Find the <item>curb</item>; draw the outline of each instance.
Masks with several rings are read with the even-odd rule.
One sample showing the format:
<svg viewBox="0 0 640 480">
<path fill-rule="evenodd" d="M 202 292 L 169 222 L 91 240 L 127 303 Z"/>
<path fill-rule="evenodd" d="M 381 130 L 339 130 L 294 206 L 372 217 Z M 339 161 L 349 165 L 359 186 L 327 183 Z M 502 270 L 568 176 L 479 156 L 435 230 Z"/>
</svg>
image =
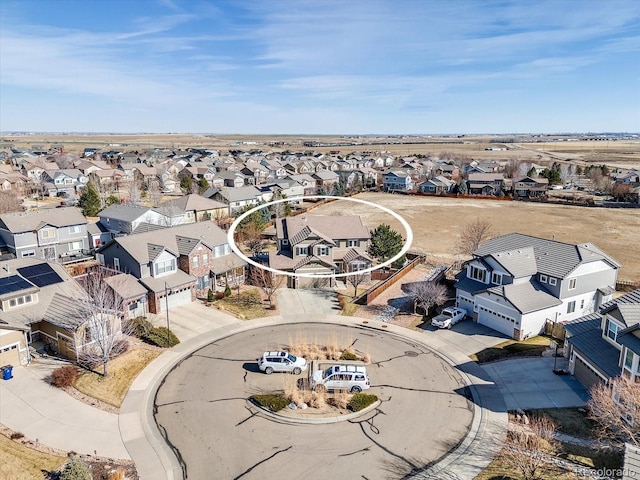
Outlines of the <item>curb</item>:
<svg viewBox="0 0 640 480">
<path fill-rule="evenodd" d="M 381 405 L 382 401 L 379 399 L 371 405 L 359 411 L 337 416 L 318 418 L 304 418 L 292 417 L 274 412 L 258 406 L 249 400 L 247 400 L 248 407 L 250 411 L 260 413 L 266 416 L 276 419 L 285 423 L 302 424 L 330 424 L 339 423 L 345 421 L 349 421 L 360 417 L 376 409 Z"/>
</svg>

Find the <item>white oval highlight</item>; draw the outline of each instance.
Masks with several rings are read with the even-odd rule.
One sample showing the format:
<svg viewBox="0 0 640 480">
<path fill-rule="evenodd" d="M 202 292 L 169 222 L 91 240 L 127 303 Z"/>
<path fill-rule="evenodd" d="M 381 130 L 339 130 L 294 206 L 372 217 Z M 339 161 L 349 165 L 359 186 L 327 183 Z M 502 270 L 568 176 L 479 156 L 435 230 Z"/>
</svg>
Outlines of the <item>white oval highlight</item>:
<svg viewBox="0 0 640 480">
<path fill-rule="evenodd" d="M 272 268 L 248 258 L 237 246 L 234 237 L 235 230 L 239 226 L 240 222 L 253 213 L 262 209 L 276 204 L 301 200 L 312 198 L 323 199 L 333 199 L 364 204 L 385 212 L 392 216 L 400 222 L 404 228 L 406 236 L 404 246 L 395 256 L 383 263 L 367 269 L 359 270 L 358 273 L 369 273 L 390 265 L 394 262 L 402 257 L 409 249 L 413 240 L 413 233 L 411 228 L 404 218 L 392 210 L 369 201 L 349 197 L 345 197 L 322 195 L 312 195 L 301 197 L 295 197 L 268 202 L 257 206 L 240 215 L 233 223 L 228 232 L 228 242 L 233 252 L 248 263 L 259 268 L 278 274 L 292 277 L 309 278 L 338 278 L 347 277 L 354 274 L 351 272 L 331 274 L 307 273 L 299 273 L 289 272 Z"/>
</svg>

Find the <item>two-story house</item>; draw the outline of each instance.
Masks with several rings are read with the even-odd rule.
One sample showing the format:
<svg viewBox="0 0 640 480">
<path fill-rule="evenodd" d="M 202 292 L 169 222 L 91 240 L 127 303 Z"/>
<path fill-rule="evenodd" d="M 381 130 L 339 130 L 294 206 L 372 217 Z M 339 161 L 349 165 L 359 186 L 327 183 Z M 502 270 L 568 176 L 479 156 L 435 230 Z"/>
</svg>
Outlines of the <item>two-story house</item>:
<svg viewBox="0 0 640 480">
<path fill-rule="evenodd" d="M 68 274 L 63 266 L 34 258 L 19 258 L 2 262 L 0 272 L 0 364 L 27 365 L 31 361 L 29 347 L 39 350 L 47 346 L 53 351 L 67 358 L 76 360 L 78 351 L 94 342 L 89 331 L 87 333 L 87 319 L 90 314 L 87 309 L 88 296 L 78 283 Z M 112 335 L 117 335 L 121 332 L 119 318 L 113 318 L 111 325 Z"/>
<path fill-rule="evenodd" d="M 546 197 L 549 186 L 549 180 L 546 178 L 538 178 L 524 177 L 513 182 L 513 193 L 514 197 L 535 198 Z"/>
<path fill-rule="evenodd" d="M 77 169 L 63 169 L 65 170 L 50 171 L 45 173 L 45 187 L 50 197 L 65 196 L 63 195 L 73 196 L 81 192 L 88 181 L 88 177 Z"/>
<path fill-rule="evenodd" d="M 330 276 L 322 278 L 317 278 L 290 276 L 288 283 L 289 288 L 298 288 L 328 285 L 333 286 L 336 280 L 329 275 L 362 270 L 371 267 L 373 260 L 366 254 L 369 244 L 370 234 L 359 216 L 310 216 L 306 215 L 276 219 L 276 231 L 277 251 L 269 252 L 268 262 L 271 268 L 298 274 L 321 274 Z"/>
<path fill-rule="evenodd" d="M 538 334 L 543 331 L 546 322 L 564 323 L 593 312 L 601 305 L 611 299 L 614 291 L 619 264 L 591 243 L 574 245 L 515 233 L 493 238 L 483 244 L 473 255 L 458 275 L 456 285 L 456 305 L 464 309 L 476 321 L 510 337 L 519 340 Z"/>
<path fill-rule="evenodd" d="M 413 188 L 413 181 L 410 174 L 404 171 L 399 170 L 395 170 L 384 174 L 383 179 L 383 190 L 387 192 L 410 192 Z"/>
<path fill-rule="evenodd" d="M 33 257 L 53 261 L 63 261 L 71 256 L 78 255 L 91 248 L 88 243 L 87 228 L 87 221 L 78 208 L 71 207 L 34 211 L 30 211 L 15 213 L 8 213 L 0 215 L 0 237 L 3 244 L 3 249 L 19 258 L 26 257 Z"/>
<path fill-rule="evenodd" d="M 455 181 L 454 181 L 443 176 L 437 176 L 418 185 L 418 191 L 422 193 L 435 194 L 447 194 L 452 192 L 455 185 L 456 185 Z"/>
<path fill-rule="evenodd" d="M 205 297 L 209 289 L 224 289 L 226 284 L 242 283 L 244 279 L 244 268 L 246 263 L 232 252 L 227 240 L 226 233 L 212 222 L 198 222 L 149 232 L 117 237 L 97 251 L 96 257 L 100 263 L 121 272 L 130 274 L 148 290 L 148 310 L 152 313 L 158 313 L 165 310 L 194 301 L 198 297 Z"/>
<path fill-rule="evenodd" d="M 315 179 L 318 191 L 322 191 L 327 192 L 324 194 L 331 194 L 332 188 L 335 184 L 339 182 L 339 177 L 337 173 L 333 171 L 327 170 L 321 170 L 310 175 Z"/>
<path fill-rule="evenodd" d="M 498 195 L 504 190 L 504 175 L 501 173 L 469 173 L 467 182 L 469 194 L 476 195 Z"/>
<path fill-rule="evenodd" d="M 568 346 L 569 370 L 582 384 L 589 388 L 599 382 L 607 383 L 615 377 L 622 376 L 636 383 L 640 383 L 640 290 L 635 290 L 602 305 L 597 312 L 585 316 L 564 325 L 566 330 L 566 341 Z"/>
<path fill-rule="evenodd" d="M 318 190 L 316 184 L 316 180 L 310 175 L 305 173 L 305 174 L 288 175 L 284 180 L 291 180 L 295 182 L 303 187 L 303 196 L 307 196 L 316 195 Z"/>
</svg>

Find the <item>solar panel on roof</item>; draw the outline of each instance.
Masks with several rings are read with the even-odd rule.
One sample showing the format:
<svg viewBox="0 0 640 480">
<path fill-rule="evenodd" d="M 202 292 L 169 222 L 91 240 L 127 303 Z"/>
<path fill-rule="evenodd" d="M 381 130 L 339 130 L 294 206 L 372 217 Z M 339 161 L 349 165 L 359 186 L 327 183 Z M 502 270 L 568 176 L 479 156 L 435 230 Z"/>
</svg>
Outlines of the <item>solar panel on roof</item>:
<svg viewBox="0 0 640 480">
<path fill-rule="evenodd" d="M 42 264 L 34 265 L 17 269 L 22 276 L 37 286 L 40 287 L 46 286 L 62 282 L 62 278 L 53 270 L 51 266 L 43 262 Z"/>
<path fill-rule="evenodd" d="M 0 278 L 0 295 L 2 295 L 19 291 L 33 287 L 33 285 L 17 275 L 13 275 L 8 277 Z"/>
</svg>

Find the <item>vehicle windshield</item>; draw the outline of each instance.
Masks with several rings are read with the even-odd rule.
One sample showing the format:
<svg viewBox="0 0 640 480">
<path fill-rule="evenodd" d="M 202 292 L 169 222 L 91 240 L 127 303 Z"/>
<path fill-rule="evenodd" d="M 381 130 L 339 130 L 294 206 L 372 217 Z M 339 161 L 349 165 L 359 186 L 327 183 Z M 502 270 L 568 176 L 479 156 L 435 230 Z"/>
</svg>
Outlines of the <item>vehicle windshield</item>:
<svg viewBox="0 0 640 480">
<path fill-rule="evenodd" d="M 296 362 L 297 358 L 291 354 L 288 354 L 287 357 L 291 362 Z"/>
<path fill-rule="evenodd" d="M 333 367 L 330 367 L 324 371 L 323 378 L 329 377 L 333 372 Z"/>
<path fill-rule="evenodd" d="M 453 316 L 452 312 L 446 310 L 442 312 L 442 315 L 449 317 L 452 317 Z"/>
</svg>

